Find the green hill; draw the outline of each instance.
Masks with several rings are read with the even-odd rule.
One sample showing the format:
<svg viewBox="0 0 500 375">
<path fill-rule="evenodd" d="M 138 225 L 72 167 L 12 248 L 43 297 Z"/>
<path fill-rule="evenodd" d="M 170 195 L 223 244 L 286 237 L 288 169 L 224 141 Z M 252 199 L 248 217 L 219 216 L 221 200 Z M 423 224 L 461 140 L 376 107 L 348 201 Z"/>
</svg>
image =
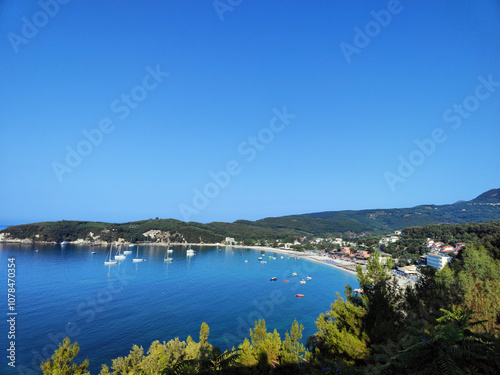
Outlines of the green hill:
<svg viewBox="0 0 500 375">
<path fill-rule="evenodd" d="M 78 239 L 108 241 L 120 238 L 133 242 L 151 240 L 167 242 L 195 242 L 214 243 L 224 241 L 225 237 L 232 237 L 239 241 L 246 239 L 266 239 L 271 240 L 297 236 L 330 234 L 335 235 L 369 235 L 387 233 L 409 227 L 445 223 L 455 224 L 496 220 L 500 219 L 500 189 L 492 189 L 469 201 L 464 201 L 446 205 L 424 205 L 408 208 L 362 210 L 330 211 L 306 214 L 267 218 L 255 221 L 239 220 L 232 223 L 216 222 L 205 224 L 194 222 L 184 222 L 172 219 L 153 219 L 119 224 L 84 221 L 73 221 L 45 222 L 12 226 L 0 231 L 6 238 L 27 239 L 38 241 L 74 241 Z M 143 235 L 150 231 L 158 231 L 152 238 Z"/>
</svg>

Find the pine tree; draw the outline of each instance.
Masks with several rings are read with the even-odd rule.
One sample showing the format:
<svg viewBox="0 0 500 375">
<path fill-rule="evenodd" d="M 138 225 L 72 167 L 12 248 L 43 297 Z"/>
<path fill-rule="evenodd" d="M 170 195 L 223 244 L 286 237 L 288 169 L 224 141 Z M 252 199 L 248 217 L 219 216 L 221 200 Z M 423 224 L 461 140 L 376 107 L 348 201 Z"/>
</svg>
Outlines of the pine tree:
<svg viewBox="0 0 500 375">
<path fill-rule="evenodd" d="M 89 364 L 88 359 L 86 359 L 80 363 L 72 363 L 78 354 L 80 349 L 77 342 L 71 343 L 68 337 L 63 340 L 63 341 L 52 357 L 45 362 L 41 364 L 41 368 L 44 375 L 91 375 L 87 370 Z"/>
</svg>

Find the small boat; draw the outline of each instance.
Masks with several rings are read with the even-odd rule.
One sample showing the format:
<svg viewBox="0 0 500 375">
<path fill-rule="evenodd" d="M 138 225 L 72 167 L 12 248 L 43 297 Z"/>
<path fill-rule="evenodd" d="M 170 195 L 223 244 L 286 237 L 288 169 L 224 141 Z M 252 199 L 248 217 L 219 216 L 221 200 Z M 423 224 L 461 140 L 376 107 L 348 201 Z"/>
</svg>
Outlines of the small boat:
<svg viewBox="0 0 500 375">
<path fill-rule="evenodd" d="M 118 247 L 117 254 L 116 252 L 115 259 L 120 260 L 126 259 L 126 255 L 120 253 L 121 247 Z"/>
<path fill-rule="evenodd" d="M 104 264 L 107 265 L 116 265 L 117 263 L 117 261 L 113 259 L 112 258 L 112 247 L 111 245 L 108 256 L 105 261 Z"/>
<path fill-rule="evenodd" d="M 304 297 L 304 295 L 302 294 L 296 294 L 295 297 Z"/>
<path fill-rule="evenodd" d="M 95 254 L 97 252 L 93 251 L 92 250 L 91 254 Z M 37 249 L 37 251 L 38 251 L 38 250 Z"/>
<path fill-rule="evenodd" d="M 306 281 L 305 280 L 301 280 L 300 283 L 302 284 L 306 284 Z"/>
<path fill-rule="evenodd" d="M 262 261 L 262 257 L 259 257 L 258 260 L 261 261 Z"/>
<path fill-rule="evenodd" d="M 297 276 L 297 273 L 293 272 L 295 273 L 292 273 L 292 276 Z"/>
<path fill-rule="evenodd" d="M 143 262 L 145 260 L 143 259 L 138 257 L 138 254 L 139 246 L 137 246 L 136 258 L 133 258 L 133 262 L 135 263 L 139 262 Z"/>
<path fill-rule="evenodd" d="M 284 280 L 284 283 L 288 283 L 290 281 L 288 280 Z"/>
<path fill-rule="evenodd" d="M 277 281 L 277 277 L 273 277 L 269 280 L 272 281 Z"/>
<path fill-rule="evenodd" d="M 66 241 L 62 241 L 60 245 L 63 246 L 67 245 L 67 242 Z"/>
<path fill-rule="evenodd" d="M 249 262 L 247 261 L 249 260 L 245 260 L 245 263 Z"/>
<path fill-rule="evenodd" d="M 310 277 L 305 278 L 308 280 L 309 280 L 313 279 Z"/>
</svg>

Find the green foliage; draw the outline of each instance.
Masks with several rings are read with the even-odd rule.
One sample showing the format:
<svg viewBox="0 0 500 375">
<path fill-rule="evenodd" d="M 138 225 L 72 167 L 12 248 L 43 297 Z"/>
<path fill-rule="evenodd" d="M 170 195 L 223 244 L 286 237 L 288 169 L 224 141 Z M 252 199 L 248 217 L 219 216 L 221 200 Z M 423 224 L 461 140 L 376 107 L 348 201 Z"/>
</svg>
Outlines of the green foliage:
<svg viewBox="0 0 500 375">
<path fill-rule="evenodd" d="M 463 272 L 460 273 L 458 278 L 461 289 L 463 291 L 464 303 L 469 309 L 475 312 L 475 318 L 486 321 L 485 326 L 486 330 L 491 333 L 499 333 L 500 307 L 500 260 L 496 260 L 492 259 L 488 252 L 483 246 L 477 245 L 466 246 L 466 248 L 463 252 Z"/>
<path fill-rule="evenodd" d="M 335 211 L 261 219 L 256 221 L 240 220 L 230 223 L 216 222 L 205 224 L 167 219 L 154 219 L 118 224 L 82 221 L 72 221 L 46 222 L 13 226 L 4 229 L 1 233 L 10 233 L 12 238 L 27 238 L 36 241 L 73 241 L 79 239 L 91 240 L 90 232 L 99 236 L 101 240 L 110 241 L 120 238 L 133 242 L 147 240 L 142 234 L 150 230 L 161 230 L 170 234 L 170 242 L 179 241 L 212 243 L 221 242 L 227 237 L 233 237 L 240 242 L 246 239 L 257 241 L 262 239 L 271 240 L 279 239 L 283 242 L 293 242 L 291 239 L 308 235 L 320 236 L 326 234 L 346 235 L 351 234 L 365 235 L 382 234 L 405 228 L 403 237 L 417 239 L 438 237 L 446 242 L 453 240 L 458 241 L 474 241 L 477 236 L 496 235 L 496 240 L 500 241 L 499 231 L 500 223 L 475 224 L 470 222 L 481 222 L 500 219 L 500 208 L 499 204 L 500 189 L 495 189 L 481 195 L 472 201 L 440 206 L 431 205 L 400 209 L 345 211 Z M 406 249 L 408 254 L 421 254 L 424 249 L 419 245 L 407 245 L 401 241 L 399 248 Z M 471 223 L 464 226 L 428 225 L 439 223 Z M 427 227 L 409 228 L 423 225 Z M 487 228 L 485 233 L 482 228 Z"/>
<path fill-rule="evenodd" d="M 391 359 L 390 363 L 382 367 L 382 374 L 399 374 L 403 372 L 407 374 L 498 374 L 500 370 L 496 358 L 494 342 L 499 340 L 485 334 L 474 334 L 469 328 L 477 323 L 470 323 L 470 316 L 459 309 L 449 311 L 442 309 L 445 315 L 437 320 L 437 324 L 430 333 L 421 335 L 409 345 L 405 346 L 398 354 Z"/>
<path fill-rule="evenodd" d="M 281 346 L 281 340 L 279 335 L 275 329 L 273 333 L 268 333 L 265 322 L 264 320 L 259 320 L 255 325 L 254 330 L 250 329 L 251 343 L 246 338 L 243 344 L 239 348 L 240 356 L 238 361 L 241 365 L 251 367 L 258 364 L 262 366 L 271 368 L 276 367 L 279 363 L 279 357 Z"/>
<path fill-rule="evenodd" d="M 337 294 L 337 299 L 332 305 L 332 309 L 325 313 L 320 314 L 316 322 L 316 326 L 318 330 L 316 334 L 308 339 L 308 346 L 313 350 L 313 364 L 320 368 L 329 362 L 344 368 L 361 363 L 370 354 L 369 343 L 369 338 L 366 332 L 363 328 L 363 322 L 367 311 L 364 307 L 353 304 L 349 299 L 345 300 Z"/>
<path fill-rule="evenodd" d="M 280 356 L 280 364 L 298 364 L 305 359 L 305 355 L 306 351 L 304 345 L 300 341 L 302 338 L 303 325 L 294 320 L 292 325 L 290 331 L 285 333 L 285 340 L 283 340 L 282 345 Z"/>
<path fill-rule="evenodd" d="M 80 351 L 77 341 L 71 344 L 69 338 L 65 338 L 52 357 L 45 362 L 41 364 L 41 369 L 44 375 L 91 375 L 87 370 L 89 363 L 87 359 L 80 363 L 72 363 Z"/>
</svg>

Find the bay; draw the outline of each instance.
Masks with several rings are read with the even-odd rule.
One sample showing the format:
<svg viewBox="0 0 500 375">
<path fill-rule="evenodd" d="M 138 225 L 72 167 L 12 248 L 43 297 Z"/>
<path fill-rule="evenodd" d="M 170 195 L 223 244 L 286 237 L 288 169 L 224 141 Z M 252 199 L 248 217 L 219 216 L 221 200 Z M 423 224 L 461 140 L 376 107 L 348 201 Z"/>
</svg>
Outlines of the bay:
<svg viewBox="0 0 500 375">
<path fill-rule="evenodd" d="M 145 246 L 125 248 L 134 252 L 114 266 L 104 266 L 107 248 L 80 246 L 0 244 L 0 275 L 4 281 L 3 291 L 4 300 L 2 308 L 7 319 L 7 268 L 9 258 L 15 258 L 16 270 L 16 370 L 8 366 L 8 360 L 3 356 L 0 367 L 1 374 L 41 374 L 39 363 L 52 355 L 58 344 L 67 336 L 73 341 L 78 341 L 80 348 L 79 361 L 88 356 L 92 375 L 98 374 L 102 363 L 111 364 L 111 359 L 128 354 L 134 344 L 144 347 L 145 353 L 154 340 L 167 341 L 176 337 L 185 340 L 189 334 L 197 341 L 201 323 L 206 322 L 210 328 L 209 343 L 224 350 L 240 344 L 258 319 L 265 319 L 268 332 L 277 329 L 282 338 L 295 319 L 304 325 L 303 342 L 316 331 L 315 321 L 320 313 L 329 309 L 336 292 L 342 292 L 346 283 L 357 288 L 357 281 L 355 275 L 315 262 L 265 250 L 264 263 L 259 262 L 262 250 L 233 247 L 193 246 L 196 256 L 186 257 L 186 246 L 173 247 L 173 262 L 164 262 L 165 246 Z M 4 354 L 9 347 L 8 333 L 9 323 L 4 318 L 0 340 Z M 131 261 L 137 254 L 146 260 L 141 263 Z M 308 276 L 312 277 L 305 285 L 299 282 Z M 304 294 L 305 298 L 295 298 L 296 293 Z M 270 277 L 277 277 L 277 281 L 271 282 Z"/>
</svg>

